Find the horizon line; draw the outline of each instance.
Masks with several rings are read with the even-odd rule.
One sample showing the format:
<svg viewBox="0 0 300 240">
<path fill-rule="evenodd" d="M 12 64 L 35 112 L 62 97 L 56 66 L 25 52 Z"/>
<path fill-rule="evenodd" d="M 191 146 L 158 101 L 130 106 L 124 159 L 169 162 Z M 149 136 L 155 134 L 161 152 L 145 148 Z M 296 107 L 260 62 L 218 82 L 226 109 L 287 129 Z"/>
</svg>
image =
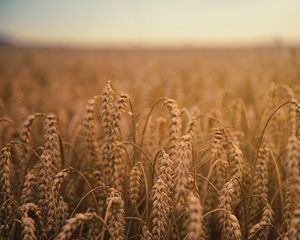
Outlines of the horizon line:
<svg viewBox="0 0 300 240">
<path fill-rule="evenodd" d="M 300 47 L 300 40 L 289 40 L 277 37 L 267 39 L 247 40 L 227 40 L 223 41 L 213 40 L 209 41 L 205 40 L 168 41 L 139 41 L 135 40 L 129 41 L 93 41 L 87 42 L 89 41 L 60 40 L 25 39 L 21 37 L 16 37 L 9 34 L 3 33 L 0 32 L 0 41 L 3 45 L 27 48 L 46 48 L 77 49 L 132 49 L 190 49 L 196 48 L 203 49 L 216 48 L 214 49 L 223 48 L 256 48 L 293 47 L 297 48 Z"/>
</svg>

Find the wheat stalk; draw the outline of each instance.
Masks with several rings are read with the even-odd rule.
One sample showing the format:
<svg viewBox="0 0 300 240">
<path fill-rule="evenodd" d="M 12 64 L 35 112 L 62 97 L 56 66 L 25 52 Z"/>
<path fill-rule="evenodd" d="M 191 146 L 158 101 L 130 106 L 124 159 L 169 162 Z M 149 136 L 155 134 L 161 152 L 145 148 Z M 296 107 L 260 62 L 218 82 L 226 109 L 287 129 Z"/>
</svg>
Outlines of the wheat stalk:
<svg viewBox="0 0 300 240">
<path fill-rule="evenodd" d="M 80 213 L 76 214 L 73 218 L 68 219 L 66 224 L 64 225 L 62 230 L 55 238 L 55 240 L 64 240 L 71 239 L 72 236 L 76 229 L 82 225 L 83 224 L 94 219 L 95 217 L 96 216 L 92 213 L 85 212 L 87 213 Z"/>
<path fill-rule="evenodd" d="M 125 204 L 120 192 L 113 188 L 110 188 L 110 193 L 107 199 L 108 211 L 108 227 L 112 238 L 117 240 L 121 240 L 125 239 Z"/>
</svg>

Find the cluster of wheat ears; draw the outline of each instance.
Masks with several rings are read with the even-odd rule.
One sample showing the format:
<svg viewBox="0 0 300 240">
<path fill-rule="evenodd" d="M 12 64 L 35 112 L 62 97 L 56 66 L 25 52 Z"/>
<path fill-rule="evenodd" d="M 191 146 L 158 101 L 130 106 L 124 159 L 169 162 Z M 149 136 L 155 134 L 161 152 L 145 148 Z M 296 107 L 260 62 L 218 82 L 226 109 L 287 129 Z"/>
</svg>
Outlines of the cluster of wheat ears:
<svg viewBox="0 0 300 240">
<path fill-rule="evenodd" d="M 175 99 L 165 98 L 158 99 L 141 117 L 134 110 L 134 102 L 128 94 L 119 94 L 108 81 L 102 93 L 89 100 L 71 137 L 66 141 L 59 128 L 59 118 L 53 114 L 36 113 L 27 117 L 19 127 L 7 117 L 1 118 L 0 188 L 0 239 L 54 239 L 58 240 L 71 239 L 206 239 L 249 239 L 300 239 L 300 152 L 299 131 L 300 106 L 292 89 L 285 85 L 272 85 L 260 121 L 260 132 L 245 135 L 244 129 L 252 126 L 248 121 L 251 114 L 241 99 L 231 100 L 232 110 L 226 125 L 219 121 L 221 109 L 212 114 L 207 114 L 195 108 L 190 111 L 178 105 Z"/>
</svg>

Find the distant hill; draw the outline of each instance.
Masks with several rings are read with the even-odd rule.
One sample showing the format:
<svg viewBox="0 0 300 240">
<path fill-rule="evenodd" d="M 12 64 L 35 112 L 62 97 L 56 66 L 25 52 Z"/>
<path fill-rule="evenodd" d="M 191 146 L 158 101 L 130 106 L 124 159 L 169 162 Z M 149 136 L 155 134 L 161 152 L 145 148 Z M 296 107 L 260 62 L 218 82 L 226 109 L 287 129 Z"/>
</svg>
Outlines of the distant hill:
<svg viewBox="0 0 300 240">
<path fill-rule="evenodd" d="M 0 34 L 0 46 L 2 47 L 9 46 L 13 46 L 14 45 L 11 40 L 7 37 L 4 36 Z"/>
</svg>

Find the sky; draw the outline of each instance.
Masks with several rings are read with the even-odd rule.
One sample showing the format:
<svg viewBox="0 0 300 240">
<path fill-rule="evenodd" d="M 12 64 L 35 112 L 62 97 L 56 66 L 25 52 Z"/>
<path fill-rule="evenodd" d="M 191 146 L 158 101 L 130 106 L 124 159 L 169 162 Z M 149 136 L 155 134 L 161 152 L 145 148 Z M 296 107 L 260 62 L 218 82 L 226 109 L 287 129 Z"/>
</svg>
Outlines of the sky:
<svg viewBox="0 0 300 240">
<path fill-rule="evenodd" d="M 285 44 L 300 44 L 300 0 L 166 0 L 65 0 L 61 1 L 55 0 L 0 0 L 0 34 L 17 40 L 21 42 L 32 44 L 58 44 L 88 46 L 98 46 L 105 45 L 112 46 L 167 45 L 223 45 L 271 43 L 279 39 Z"/>
</svg>

